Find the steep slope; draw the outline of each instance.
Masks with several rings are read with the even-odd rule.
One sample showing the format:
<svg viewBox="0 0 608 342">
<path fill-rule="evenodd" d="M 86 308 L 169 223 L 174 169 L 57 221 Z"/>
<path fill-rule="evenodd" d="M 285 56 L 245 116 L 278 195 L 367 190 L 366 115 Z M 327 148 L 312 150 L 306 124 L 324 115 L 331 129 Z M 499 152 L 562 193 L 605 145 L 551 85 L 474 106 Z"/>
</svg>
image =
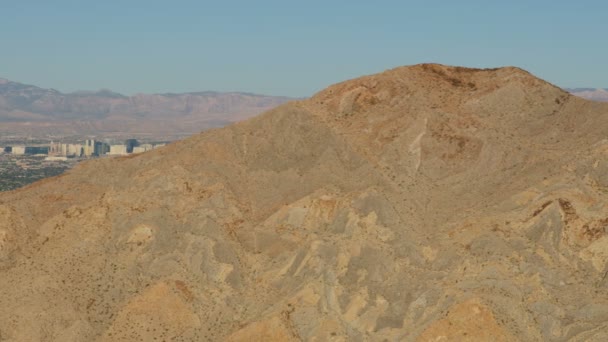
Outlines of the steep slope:
<svg viewBox="0 0 608 342">
<path fill-rule="evenodd" d="M 0 336 L 8 341 L 37 340 L 81 341 L 216 340 L 242 341 L 339 340 L 604 341 L 608 336 L 608 269 L 607 202 L 608 105 L 576 98 L 518 68 L 482 70 L 427 64 L 400 68 L 334 85 L 307 100 L 286 104 L 256 118 L 199 135 L 135 157 L 88 161 L 66 174 L 0 196 Z"/>
<path fill-rule="evenodd" d="M 38 135 L 47 134 L 98 134 L 102 133 L 153 134 L 171 134 L 196 133 L 203 129 L 221 126 L 253 116 L 290 100 L 286 97 L 258 95 L 245 93 L 231 93 L 205 92 L 174 94 L 140 94 L 129 97 L 106 90 L 94 92 L 78 92 L 66 94 L 57 91 L 0 79 L 0 121 L 4 132 Z"/>
</svg>

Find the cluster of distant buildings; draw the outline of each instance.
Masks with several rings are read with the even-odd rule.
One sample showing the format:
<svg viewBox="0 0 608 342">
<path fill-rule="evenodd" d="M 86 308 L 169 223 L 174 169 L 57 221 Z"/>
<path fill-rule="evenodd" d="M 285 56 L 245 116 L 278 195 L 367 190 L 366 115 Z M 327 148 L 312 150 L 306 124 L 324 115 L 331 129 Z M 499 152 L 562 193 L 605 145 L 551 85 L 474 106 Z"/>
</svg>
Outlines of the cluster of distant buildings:
<svg viewBox="0 0 608 342">
<path fill-rule="evenodd" d="M 142 153 L 164 145 L 166 144 L 141 144 L 135 139 L 127 139 L 124 144 L 109 144 L 105 142 L 88 139 L 83 144 L 57 143 L 51 142 L 49 146 L 9 146 L 4 148 L 4 152 L 16 155 L 48 155 L 49 159 L 60 160 L 65 158 L 86 157 L 84 158 L 97 157 L 105 155 L 125 155 L 135 153 Z"/>
</svg>

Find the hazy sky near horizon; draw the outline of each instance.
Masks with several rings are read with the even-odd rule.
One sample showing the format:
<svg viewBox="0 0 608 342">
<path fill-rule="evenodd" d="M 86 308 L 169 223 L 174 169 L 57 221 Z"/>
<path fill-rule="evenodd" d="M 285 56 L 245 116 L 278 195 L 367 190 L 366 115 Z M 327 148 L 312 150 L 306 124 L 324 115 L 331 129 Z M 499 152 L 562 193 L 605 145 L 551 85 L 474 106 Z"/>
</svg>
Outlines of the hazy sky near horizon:
<svg viewBox="0 0 608 342">
<path fill-rule="evenodd" d="M 332 83 L 398 66 L 428 62 L 478 67 L 518 66 L 562 87 L 608 87 L 608 45 L 605 40 L 608 29 L 608 1 L 531 1 L 341 1 L 337 0 L 279 1 L 161 1 L 149 0 L 115 1 L 20 0 L 0 3 L 0 77 L 63 91 L 109 89 L 126 94 L 214 90 L 221 91 L 243 91 L 275 95 L 308 96 Z"/>
</svg>

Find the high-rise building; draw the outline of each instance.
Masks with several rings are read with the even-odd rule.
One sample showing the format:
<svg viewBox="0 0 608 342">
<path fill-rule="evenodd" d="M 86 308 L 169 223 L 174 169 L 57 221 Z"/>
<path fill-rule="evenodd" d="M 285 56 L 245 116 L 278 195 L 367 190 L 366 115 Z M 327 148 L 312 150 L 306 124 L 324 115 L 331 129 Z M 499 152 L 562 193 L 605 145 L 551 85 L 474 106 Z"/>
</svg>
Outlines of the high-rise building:
<svg viewBox="0 0 608 342">
<path fill-rule="evenodd" d="M 48 154 L 54 156 L 59 156 L 80 157 L 83 153 L 83 145 L 79 144 L 71 144 L 55 143 L 51 142 L 49 149 Z"/>
<path fill-rule="evenodd" d="M 142 145 L 133 148 L 133 153 L 140 153 L 148 151 L 153 149 L 153 145 L 149 144 L 140 144 Z"/>
<path fill-rule="evenodd" d="M 128 139 L 125 141 L 126 149 L 127 153 L 133 153 L 133 148 L 139 146 L 139 142 L 135 139 Z"/>
<path fill-rule="evenodd" d="M 126 155 L 127 153 L 127 146 L 125 145 L 110 145 L 110 150 L 108 154 L 113 155 Z"/>
<path fill-rule="evenodd" d="M 82 154 L 82 145 L 80 144 L 69 144 L 68 147 L 68 155 L 71 156 L 80 157 Z"/>
<path fill-rule="evenodd" d="M 21 155 L 25 154 L 25 146 L 12 146 L 12 154 L 17 155 Z"/>
<path fill-rule="evenodd" d="M 94 151 L 93 153 L 98 156 L 100 156 L 108 153 L 110 149 L 108 144 L 105 143 L 100 141 L 95 141 L 94 144 Z"/>
<path fill-rule="evenodd" d="M 95 154 L 95 140 L 89 139 L 84 141 L 86 142 L 85 143 L 83 147 L 83 156 L 88 157 L 89 157 Z"/>
<path fill-rule="evenodd" d="M 25 154 L 33 155 L 48 154 L 49 152 L 49 147 L 39 146 L 26 146 L 25 149 Z"/>
<path fill-rule="evenodd" d="M 49 155 L 61 155 L 61 143 L 57 143 L 51 142 L 50 145 L 49 151 Z"/>
</svg>

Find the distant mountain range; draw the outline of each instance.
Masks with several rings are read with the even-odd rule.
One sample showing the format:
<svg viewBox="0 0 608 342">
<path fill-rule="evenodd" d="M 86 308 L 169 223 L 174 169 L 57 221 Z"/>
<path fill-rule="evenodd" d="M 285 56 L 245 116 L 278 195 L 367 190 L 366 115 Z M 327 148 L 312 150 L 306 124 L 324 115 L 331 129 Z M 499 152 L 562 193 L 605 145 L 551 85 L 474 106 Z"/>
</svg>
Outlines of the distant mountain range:
<svg viewBox="0 0 608 342">
<path fill-rule="evenodd" d="M 608 89 L 596 88 L 566 88 L 565 90 L 575 95 L 586 99 L 595 101 L 608 102 Z"/>
<path fill-rule="evenodd" d="M 253 116 L 292 99 L 280 96 L 270 96 L 236 92 L 207 92 L 152 94 L 139 94 L 132 96 L 127 96 L 107 90 L 63 93 L 53 89 L 46 89 L 0 78 L 0 134 L 28 134 L 32 135 L 61 134 L 87 135 L 88 134 L 145 136 L 150 135 L 178 136 L 191 134 L 209 128 L 218 127 Z"/>
<path fill-rule="evenodd" d="M 219 127 L 251 117 L 291 100 L 292 98 L 280 96 L 270 96 L 239 92 L 204 92 L 124 95 L 109 90 L 89 91 L 82 91 L 67 93 L 20 83 L 0 78 L 0 136 L 13 135 L 27 135 L 37 137 L 49 135 L 94 135 L 108 137 L 150 137 L 171 139 L 186 136 L 206 129 Z M 570 93 L 589 100 L 608 102 L 608 89 L 580 88 L 564 88 Z"/>
</svg>

